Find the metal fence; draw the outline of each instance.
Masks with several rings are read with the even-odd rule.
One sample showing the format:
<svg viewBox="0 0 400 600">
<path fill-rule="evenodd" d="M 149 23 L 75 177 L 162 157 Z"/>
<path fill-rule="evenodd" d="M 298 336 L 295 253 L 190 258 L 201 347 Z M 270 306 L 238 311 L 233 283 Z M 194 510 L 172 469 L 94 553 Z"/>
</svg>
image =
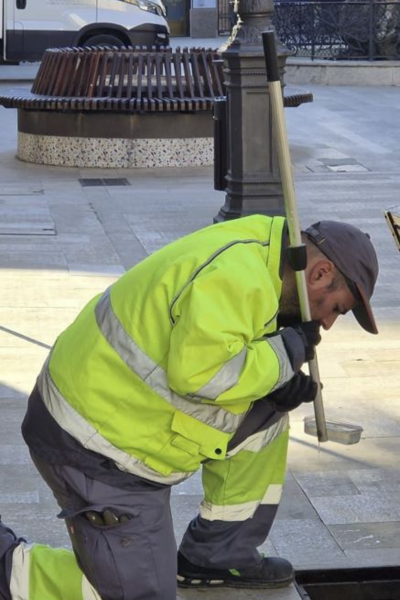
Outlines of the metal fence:
<svg viewBox="0 0 400 600">
<path fill-rule="evenodd" d="M 345 0 L 341 2 L 302 2 L 283 1 L 275 3 L 275 11 L 273 20 L 279 38 L 296 56 L 308 56 L 312 58 L 351 59 L 400 59 L 400 1 L 393 2 Z"/>
<path fill-rule="evenodd" d="M 230 34 L 235 21 L 235 16 L 233 12 L 233 4 L 232 0 L 218 0 L 218 29 L 219 35 L 225 35 Z"/>
<path fill-rule="evenodd" d="M 275 3 L 273 22 L 280 40 L 296 56 L 314 59 L 385 59 L 400 60 L 400 0 L 389 2 L 377 0 L 345 0 L 337 2 L 325 1 L 281 0 Z M 232 29 L 226 13 L 220 13 L 220 24 Z M 224 4 L 229 5 L 229 0 L 219 1 L 220 7 Z"/>
</svg>

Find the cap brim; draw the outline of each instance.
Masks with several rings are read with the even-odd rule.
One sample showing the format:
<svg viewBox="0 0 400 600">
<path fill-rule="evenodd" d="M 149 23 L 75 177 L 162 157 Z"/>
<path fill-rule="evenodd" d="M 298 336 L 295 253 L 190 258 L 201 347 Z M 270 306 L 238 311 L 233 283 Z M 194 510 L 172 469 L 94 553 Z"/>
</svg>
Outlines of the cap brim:
<svg viewBox="0 0 400 600">
<path fill-rule="evenodd" d="M 362 299 L 362 303 L 358 304 L 352 311 L 356 319 L 363 329 L 372 334 L 378 334 L 378 330 L 375 321 L 369 301 L 361 287 L 355 284 L 360 295 Z"/>
</svg>

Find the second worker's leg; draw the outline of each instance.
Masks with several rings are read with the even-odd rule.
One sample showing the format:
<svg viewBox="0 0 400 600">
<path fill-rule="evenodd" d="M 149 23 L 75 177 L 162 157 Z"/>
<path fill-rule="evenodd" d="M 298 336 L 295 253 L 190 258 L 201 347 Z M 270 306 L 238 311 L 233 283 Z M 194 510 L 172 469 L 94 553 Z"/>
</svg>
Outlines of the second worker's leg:
<svg viewBox="0 0 400 600">
<path fill-rule="evenodd" d="M 73 468 L 46 464 L 32 456 L 40 473 L 52 489 L 62 510 L 60 516 L 65 519 L 78 565 L 102 600 L 176 600 L 176 547 L 169 504 L 170 488 L 166 486 L 156 487 L 139 479 L 134 491 L 117 488 L 92 479 Z"/>
<path fill-rule="evenodd" d="M 0 521 L 0 600 L 35 600 L 39 598 L 45 598 L 49 600 L 58 600 L 62 598 L 66 600 L 101 600 L 100 596 L 94 590 L 79 568 L 73 553 L 65 549 L 57 549 L 39 544 L 28 544 L 23 538 L 17 538 L 13 531 Z"/>
</svg>

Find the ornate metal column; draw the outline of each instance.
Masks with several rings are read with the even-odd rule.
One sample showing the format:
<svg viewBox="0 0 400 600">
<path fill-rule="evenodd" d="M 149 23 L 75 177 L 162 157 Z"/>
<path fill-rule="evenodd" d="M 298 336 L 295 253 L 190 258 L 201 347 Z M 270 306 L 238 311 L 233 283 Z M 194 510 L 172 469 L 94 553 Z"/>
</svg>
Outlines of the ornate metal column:
<svg viewBox="0 0 400 600">
<path fill-rule="evenodd" d="M 235 5 L 238 21 L 226 46 L 221 49 L 221 56 L 224 62 L 224 71 L 227 93 L 228 163 L 226 198 L 225 204 L 213 221 L 221 221 L 257 213 L 272 215 L 284 215 L 284 205 L 276 152 L 272 136 L 272 127 L 261 33 L 272 27 L 271 20 L 274 8 L 273 0 L 236 0 Z M 278 55 L 282 77 L 287 56 L 289 52 L 277 43 Z"/>
</svg>

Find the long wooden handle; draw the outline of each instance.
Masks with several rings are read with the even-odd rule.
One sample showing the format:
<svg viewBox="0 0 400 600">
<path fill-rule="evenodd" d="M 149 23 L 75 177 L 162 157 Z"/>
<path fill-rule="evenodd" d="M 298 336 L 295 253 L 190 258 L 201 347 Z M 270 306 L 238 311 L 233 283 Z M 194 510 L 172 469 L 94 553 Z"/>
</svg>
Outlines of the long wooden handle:
<svg viewBox="0 0 400 600">
<path fill-rule="evenodd" d="M 289 233 L 290 244 L 292 251 L 292 256 L 296 257 L 296 250 L 299 250 L 299 267 L 295 272 L 301 312 L 302 321 L 311 321 L 311 316 L 305 274 L 306 260 L 305 249 L 302 241 L 298 215 L 296 195 L 294 185 L 287 133 L 277 56 L 274 31 L 270 30 L 262 34 L 273 121 L 278 153 L 279 164 Z M 316 354 L 314 359 L 309 362 L 310 375 L 318 385 L 317 395 L 314 401 L 314 408 L 318 440 L 322 442 L 328 441 L 328 436 L 323 404 L 319 371 Z"/>
</svg>

